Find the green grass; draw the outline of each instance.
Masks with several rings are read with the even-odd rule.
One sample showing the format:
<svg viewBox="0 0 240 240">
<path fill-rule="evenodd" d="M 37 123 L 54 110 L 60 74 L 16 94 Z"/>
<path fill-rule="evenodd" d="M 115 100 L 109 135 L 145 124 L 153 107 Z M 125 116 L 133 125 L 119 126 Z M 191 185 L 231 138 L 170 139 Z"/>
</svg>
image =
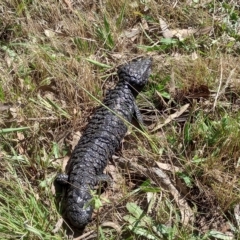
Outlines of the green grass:
<svg viewBox="0 0 240 240">
<path fill-rule="evenodd" d="M 5 176 L 1 178 L 1 186 L 2 190 L 0 196 L 0 211 L 1 215 L 0 222 L 0 235 L 1 239 L 62 239 L 62 234 L 52 234 L 52 231 L 56 223 L 54 219 L 60 218 L 55 207 L 54 199 L 50 187 L 52 185 L 48 185 L 45 191 L 38 186 L 33 186 L 27 179 L 24 168 L 21 167 L 22 163 L 19 158 L 14 158 L 9 156 L 3 158 L 1 165 L 5 167 L 5 169 L 2 168 L 2 174 Z M 41 200 L 42 196 L 46 200 Z"/>
<path fill-rule="evenodd" d="M 63 170 L 72 150 L 95 108 L 100 104 L 107 90 L 113 87 L 117 81 L 116 67 L 138 56 L 151 56 L 153 60 L 153 70 L 148 84 L 136 101 L 141 110 L 146 127 L 145 131 L 141 131 L 129 123 L 129 134 L 125 137 L 121 151 L 106 169 L 113 179 L 113 186 L 108 188 L 99 196 L 98 192 L 93 193 L 96 210 L 92 220 L 83 233 L 91 235 L 93 239 L 200 239 L 239 239 L 239 228 L 234 211 L 240 200 L 239 161 L 240 152 L 239 77 L 240 72 L 239 65 L 240 16 L 239 7 L 234 1 L 105 1 L 101 1 L 97 4 L 81 1 L 71 1 L 71 5 L 67 5 L 68 1 L 23 1 L 5 0 L 0 3 L 0 165 L 0 239 L 67 239 L 72 230 L 63 225 L 56 232 L 55 225 L 61 217 L 61 210 L 54 191 L 53 180 L 57 173 Z M 166 22 L 169 30 L 174 30 L 177 34 L 172 38 L 164 36 L 159 22 L 160 18 Z M 186 224 L 183 218 L 184 207 L 193 214 L 193 219 Z M 197 29 L 196 33 L 186 36 L 182 34 L 190 29 Z M 159 169 L 165 173 L 166 179 L 157 175 L 155 170 Z M 186 104 L 190 106 L 176 118 L 176 115 Z M 156 131 L 150 131 L 159 125 Z"/>
</svg>

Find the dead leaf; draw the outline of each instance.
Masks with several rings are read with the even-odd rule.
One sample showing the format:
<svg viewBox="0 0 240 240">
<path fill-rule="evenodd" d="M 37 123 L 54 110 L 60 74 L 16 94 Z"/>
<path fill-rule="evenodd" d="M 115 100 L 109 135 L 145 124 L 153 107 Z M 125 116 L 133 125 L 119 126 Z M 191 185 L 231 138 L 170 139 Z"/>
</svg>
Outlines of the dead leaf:
<svg viewBox="0 0 240 240">
<path fill-rule="evenodd" d="M 7 54 L 6 53 L 5 60 L 6 62 L 8 67 L 11 67 L 14 59 Z"/>
<path fill-rule="evenodd" d="M 70 140 L 71 147 L 72 145 L 72 151 L 74 149 L 78 142 L 82 134 L 81 135 L 80 131 L 78 131 L 74 133 L 72 137 L 73 138 L 71 142 Z"/>
<path fill-rule="evenodd" d="M 110 227 L 114 229 L 119 233 L 121 232 L 121 226 L 113 222 L 104 222 L 100 225 L 103 227 Z"/>
<path fill-rule="evenodd" d="M 167 24 L 162 18 L 159 18 L 159 21 L 160 27 L 162 31 L 163 37 L 166 38 L 172 38 L 173 36 L 171 29 L 170 31 Z"/>
<path fill-rule="evenodd" d="M 62 172 L 65 172 L 66 167 L 69 160 L 69 156 L 67 154 L 65 157 L 56 159 L 53 163 L 54 166 L 55 164 L 58 168 L 60 164 L 61 167 Z"/>
<path fill-rule="evenodd" d="M 55 225 L 54 230 L 53 228 L 52 233 L 56 234 L 60 229 L 62 225 L 64 220 L 62 219 L 64 218 L 60 218 L 56 224 Z"/>
<path fill-rule="evenodd" d="M 175 29 L 177 30 L 172 30 L 172 34 L 176 37 L 181 41 L 182 41 L 186 38 L 192 35 L 198 31 L 197 29 Z"/>
<path fill-rule="evenodd" d="M 191 54 L 192 60 L 194 60 L 198 59 L 198 56 L 196 52 L 195 51 Z"/>
<path fill-rule="evenodd" d="M 122 59 L 123 57 L 123 55 L 119 53 L 114 53 L 113 52 L 112 57 L 118 59 Z"/>
<path fill-rule="evenodd" d="M 185 40 L 183 39 L 189 36 L 192 35 L 196 32 L 197 32 L 197 29 L 169 29 L 168 26 L 167 22 L 166 22 L 161 18 L 159 18 L 159 22 L 162 33 L 164 38 L 170 38 L 177 37 L 180 41 Z"/>
<path fill-rule="evenodd" d="M 17 109 L 14 107 L 12 107 L 9 109 L 11 114 L 13 118 L 17 118 Z"/>
<path fill-rule="evenodd" d="M 191 28 L 187 29 L 169 29 L 167 22 L 165 21 L 161 18 L 159 18 L 159 22 L 162 33 L 164 38 L 171 38 L 175 37 L 182 41 L 186 38 L 195 34 L 197 35 L 197 36 L 206 34 L 210 32 L 212 28 L 211 25 L 209 28 L 209 26 L 204 28 L 198 29 Z"/>
<path fill-rule="evenodd" d="M 138 27 L 134 27 L 136 28 L 133 28 L 129 31 L 125 30 L 127 31 L 124 31 L 124 33 L 125 37 L 129 38 L 133 39 L 132 38 L 137 36 L 140 32 L 140 28 Z"/>
<path fill-rule="evenodd" d="M 129 6 L 132 8 L 138 8 L 139 6 L 138 2 L 136 1 L 131 1 L 133 2 L 129 3 Z"/>
<path fill-rule="evenodd" d="M 54 184 L 51 184 L 51 192 L 53 196 L 56 196 L 56 188 Z"/>
<path fill-rule="evenodd" d="M 62 160 L 62 171 L 65 172 L 66 167 L 69 160 L 69 156 L 65 156 Z"/>
<path fill-rule="evenodd" d="M 175 113 L 168 116 L 163 123 L 158 124 L 154 129 L 149 132 L 152 132 L 156 131 L 158 130 L 164 126 L 169 123 L 176 118 L 180 116 L 187 110 L 190 105 L 191 104 L 186 104 L 183 106 L 177 111 Z"/>
<path fill-rule="evenodd" d="M 141 24 L 141 25 L 138 24 L 134 26 L 131 30 L 127 30 L 123 32 L 122 36 L 124 36 L 130 39 L 132 40 L 130 41 L 134 41 L 137 37 L 139 34 L 140 32 L 141 34 L 142 30 L 147 30 L 149 28 L 146 20 L 144 19 L 142 19 Z"/>
<path fill-rule="evenodd" d="M 55 36 L 55 32 L 51 30 L 46 30 L 48 29 L 44 30 L 44 34 L 48 37 L 51 38 Z"/>
<path fill-rule="evenodd" d="M 174 173 L 182 171 L 180 168 L 170 164 L 158 162 L 159 161 L 155 161 L 155 162 L 159 168 L 163 169 L 164 170 L 170 171 Z"/>
</svg>

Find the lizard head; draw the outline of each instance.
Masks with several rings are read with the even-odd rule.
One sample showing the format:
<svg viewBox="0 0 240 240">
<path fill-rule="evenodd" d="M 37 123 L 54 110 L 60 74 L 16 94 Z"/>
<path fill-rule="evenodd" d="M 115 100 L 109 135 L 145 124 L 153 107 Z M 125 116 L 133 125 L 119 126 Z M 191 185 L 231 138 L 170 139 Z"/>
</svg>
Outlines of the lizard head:
<svg viewBox="0 0 240 240">
<path fill-rule="evenodd" d="M 127 82 L 132 88 L 138 90 L 144 87 L 148 80 L 148 78 L 151 72 L 152 60 L 151 58 L 139 58 L 141 59 L 134 60 L 129 63 L 126 64 L 119 67 L 118 70 L 118 75 L 121 81 Z"/>
</svg>

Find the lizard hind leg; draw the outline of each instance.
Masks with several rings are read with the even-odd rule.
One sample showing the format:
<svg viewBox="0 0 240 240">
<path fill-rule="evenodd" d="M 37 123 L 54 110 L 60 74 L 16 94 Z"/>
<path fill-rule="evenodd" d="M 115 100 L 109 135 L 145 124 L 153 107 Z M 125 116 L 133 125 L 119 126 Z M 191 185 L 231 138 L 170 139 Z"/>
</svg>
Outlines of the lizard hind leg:
<svg viewBox="0 0 240 240">
<path fill-rule="evenodd" d="M 106 174 L 99 174 L 101 175 L 97 175 L 97 181 L 101 188 L 102 188 L 102 186 L 106 184 L 111 186 L 112 184 L 112 180 L 110 176 Z"/>
</svg>

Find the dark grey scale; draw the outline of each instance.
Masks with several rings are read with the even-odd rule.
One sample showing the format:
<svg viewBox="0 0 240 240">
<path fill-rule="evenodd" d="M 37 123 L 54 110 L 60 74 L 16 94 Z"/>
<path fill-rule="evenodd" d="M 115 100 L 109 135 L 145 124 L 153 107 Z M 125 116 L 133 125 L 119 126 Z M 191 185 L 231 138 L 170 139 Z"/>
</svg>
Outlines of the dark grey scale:
<svg viewBox="0 0 240 240">
<path fill-rule="evenodd" d="M 104 157 L 105 155 L 106 157 L 107 150 L 103 148 L 99 148 L 98 146 L 94 144 L 92 147 L 92 150 L 98 152 L 98 154 Z"/>
<path fill-rule="evenodd" d="M 107 132 L 106 128 L 102 134 L 101 133 L 101 138 L 103 138 L 107 141 L 109 142 L 106 144 L 110 144 L 113 145 L 113 148 L 115 147 L 114 145 L 117 145 L 119 141 L 117 140 L 115 135 L 112 133 L 111 134 L 111 130 L 113 130 L 113 128 L 109 129 Z"/>
<path fill-rule="evenodd" d="M 91 221 L 93 209 L 93 205 L 87 205 L 92 198 L 90 190 L 94 188 L 96 184 L 109 181 L 110 177 L 102 173 L 113 153 L 120 147 L 120 144 L 127 131 L 126 121 L 131 122 L 133 117 L 136 117 L 139 123 L 143 125 L 141 114 L 135 102 L 135 98 L 147 82 L 150 74 L 152 61 L 148 58 L 133 61 L 118 68 L 119 82 L 113 90 L 109 90 L 103 102 L 105 106 L 101 106 L 96 109 L 95 113 L 90 120 L 87 126 L 73 152 L 67 168 L 67 174 L 59 174 L 55 180 L 63 184 L 67 184 L 66 206 L 64 215 L 74 227 L 82 228 Z"/>
</svg>

